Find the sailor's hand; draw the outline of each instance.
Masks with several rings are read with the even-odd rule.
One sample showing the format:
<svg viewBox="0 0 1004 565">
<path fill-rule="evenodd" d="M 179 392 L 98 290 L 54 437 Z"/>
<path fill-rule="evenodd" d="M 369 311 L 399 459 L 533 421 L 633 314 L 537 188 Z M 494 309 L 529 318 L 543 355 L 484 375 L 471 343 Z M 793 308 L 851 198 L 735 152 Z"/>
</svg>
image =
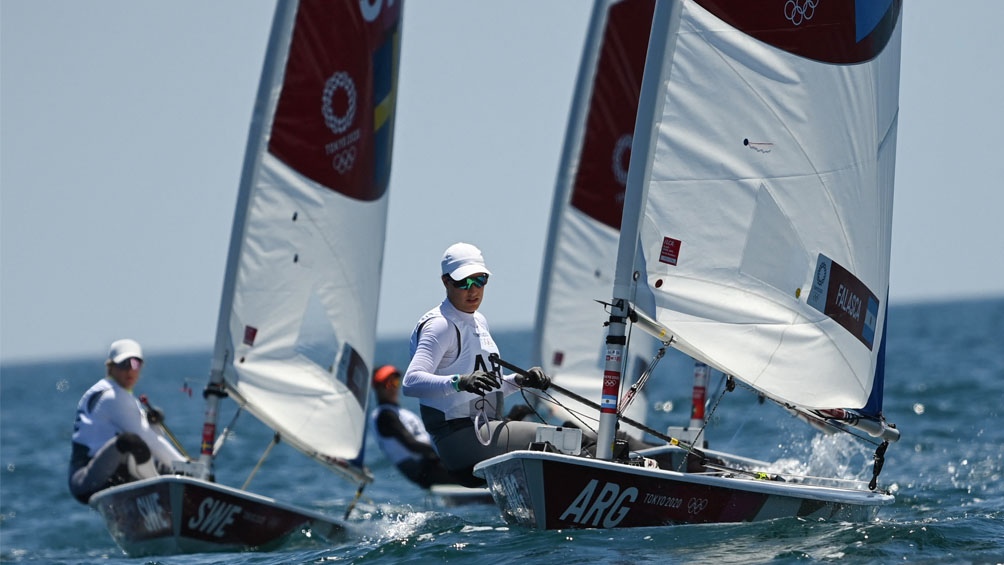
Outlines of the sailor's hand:
<svg viewBox="0 0 1004 565">
<path fill-rule="evenodd" d="M 160 409 L 152 405 L 147 404 L 146 408 L 146 412 L 147 418 L 148 423 L 153 426 L 163 423 L 165 418 L 164 412 Z"/>
<path fill-rule="evenodd" d="M 526 387 L 535 388 L 544 391 L 550 386 L 550 379 L 543 371 L 540 367 L 533 367 L 527 371 L 526 376 L 520 376 L 517 380 L 517 384 Z"/>
<path fill-rule="evenodd" d="M 500 388 L 500 385 L 494 377 L 484 371 L 479 370 L 467 375 L 458 375 L 453 378 L 453 386 L 455 390 L 468 392 L 483 395 L 491 390 Z"/>
</svg>

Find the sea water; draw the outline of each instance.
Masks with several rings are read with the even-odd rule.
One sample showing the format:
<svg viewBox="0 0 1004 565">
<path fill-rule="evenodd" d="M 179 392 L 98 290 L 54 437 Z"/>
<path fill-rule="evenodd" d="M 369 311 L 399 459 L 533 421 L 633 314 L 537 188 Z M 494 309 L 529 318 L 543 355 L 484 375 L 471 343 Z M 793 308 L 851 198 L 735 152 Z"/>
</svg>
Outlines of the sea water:
<svg viewBox="0 0 1004 565">
<path fill-rule="evenodd" d="M 65 483 L 74 410 L 80 395 L 103 374 L 102 351 L 87 359 L 0 366 L 0 562 L 63 563 L 263 564 L 268 563 L 600 563 L 794 563 L 838 561 L 852 563 L 1003 563 L 1004 553 L 1004 298 L 892 306 L 889 313 L 885 414 L 902 431 L 902 439 L 889 447 L 879 486 L 896 494 L 896 504 L 883 508 L 873 522 L 851 523 L 786 519 L 760 523 L 607 530 L 534 531 L 505 525 L 494 506 L 444 507 L 396 473 L 369 438 L 365 457 L 376 477 L 349 518 L 353 535 L 330 543 L 302 538 L 279 550 L 267 553 L 205 554 L 128 559 L 114 543 L 97 513 L 70 497 Z M 874 447 L 839 436 L 822 436 L 742 388 L 721 397 L 720 375 L 714 374 L 707 391 L 713 406 L 706 435 L 711 447 L 773 462 L 780 468 L 813 474 L 832 471 L 867 481 Z M 203 416 L 202 390 L 207 380 L 210 352 L 150 353 L 137 391 L 165 410 L 168 426 L 190 452 L 197 451 Z M 340 517 L 354 496 L 354 488 L 282 443 L 271 454 L 248 487 L 253 491 Z M 693 365 L 685 356 L 669 353 L 647 385 L 648 422 L 654 429 L 688 425 Z M 239 416 L 217 462 L 217 480 L 240 487 L 273 435 L 246 413 Z M 529 363 L 532 331 L 494 331 L 504 358 L 521 366 Z M 376 363 L 408 364 L 407 336 L 380 339 Z M 233 410 L 222 413 L 220 425 L 229 425 Z M 415 408 L 414 399 L 405 398 L 405 407 Z"/>
</svg>

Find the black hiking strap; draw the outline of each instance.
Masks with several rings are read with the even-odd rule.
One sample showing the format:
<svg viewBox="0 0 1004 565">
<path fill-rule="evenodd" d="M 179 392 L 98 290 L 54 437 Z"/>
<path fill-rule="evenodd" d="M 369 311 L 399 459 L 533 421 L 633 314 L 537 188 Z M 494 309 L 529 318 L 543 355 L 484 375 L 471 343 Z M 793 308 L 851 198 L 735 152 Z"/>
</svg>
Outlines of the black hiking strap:
<svg viewBox="0 0 1004 565">
<path fill-rule="evenodd" d="M 457 342 L 457 357 L 459 358 L 462 350 L 461 345 L 461 334 L 459 328 L 456 324 L 452 322 L 447 319 L 450 324 L 454 326 Z M 427 319 L 420 323 L 416 331 L 416 335 L 420 337 L 422 330 L 427 322 L 435 317 L 434 316 Z"/>
</svg>

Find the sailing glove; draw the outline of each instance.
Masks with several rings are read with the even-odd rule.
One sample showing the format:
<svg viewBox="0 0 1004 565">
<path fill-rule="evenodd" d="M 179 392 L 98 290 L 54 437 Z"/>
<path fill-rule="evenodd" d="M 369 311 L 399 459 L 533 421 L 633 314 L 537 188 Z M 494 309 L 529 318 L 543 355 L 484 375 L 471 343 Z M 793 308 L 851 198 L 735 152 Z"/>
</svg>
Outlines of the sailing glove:
<svg viewBox="0 0 1004 565">
<path fill-rule="evenodd" d="M 496 379 L 486 372 L 481 370 L 477 370 L 470 374 L 466 375 L 455 375 L 451 381 L 455 390 L 468 392 L 483 395 L 491 390 L 501 388 Z"/>
<path fill-rule="evenodd" d="M 526 375 L 522 377 L 520 385 L 522 386 L 534 388 L 544 391 L 550 386 L 550 379 L 543 371 L 540 367 L 533 367 L 527 371 Z"/>
</svg>

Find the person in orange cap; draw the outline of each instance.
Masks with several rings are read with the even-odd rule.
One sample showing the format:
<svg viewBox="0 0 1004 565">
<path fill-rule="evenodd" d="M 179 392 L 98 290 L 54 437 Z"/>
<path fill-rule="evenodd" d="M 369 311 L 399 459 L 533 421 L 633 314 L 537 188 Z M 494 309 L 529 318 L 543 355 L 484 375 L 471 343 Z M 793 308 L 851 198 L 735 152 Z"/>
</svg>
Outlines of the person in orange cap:
<svg viewBox="0 0 1004 565">
<path fill-rule="evenodd" d="M 373 372 L 373 389 L 379 403 L 371 415 L 371 424 L 380 447 L 384 454 L 397 468 L 403 475 L 426 490 L 435 484 L 456 484 L 457 480 L 443 465 L 420 418 L 415 414 L 399 405 L 401 374 L 394 365 L 384 365 Z"/>
</svg>

